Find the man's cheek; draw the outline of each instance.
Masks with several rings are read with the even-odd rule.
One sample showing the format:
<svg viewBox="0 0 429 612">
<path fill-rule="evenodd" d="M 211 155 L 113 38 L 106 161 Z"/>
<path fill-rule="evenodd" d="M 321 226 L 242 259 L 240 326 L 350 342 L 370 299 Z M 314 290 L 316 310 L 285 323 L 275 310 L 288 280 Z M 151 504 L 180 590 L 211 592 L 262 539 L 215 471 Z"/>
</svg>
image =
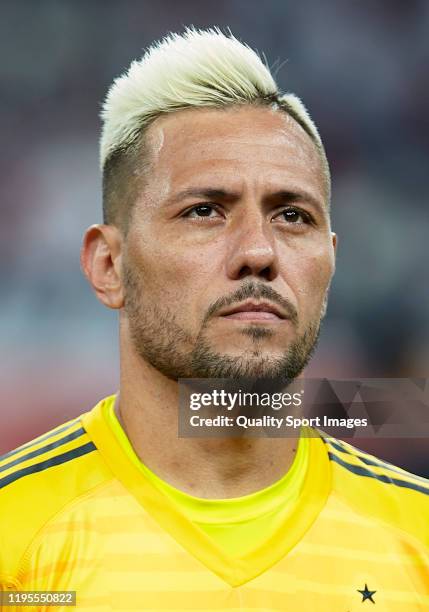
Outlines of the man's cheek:
<svg viewBox="0 0 429 612">
<path fill-rule="evenodd" d="M 144 285 L 143 290 L 147 295 L 151 294 L 156 297 L 156 301 L 168 307 L 172 313 L 176 313 L 179 316 L 186 313 L 189 309 L 189 302 L 196 291 L 196 284 L 190 271 L 191 270 L 181 269 L 176 266 L 168 265 L 156 266 L 154 261 L 154 266 Z"/>
<path fill-rule="evenodd" d="M 296 283 L 296 293 L 300 318 L 305 317 L 305 319 L 312 319 L 320 314 L 328 287 L 330 278 L 329 270 L 311 267 Z"/>
</svg>

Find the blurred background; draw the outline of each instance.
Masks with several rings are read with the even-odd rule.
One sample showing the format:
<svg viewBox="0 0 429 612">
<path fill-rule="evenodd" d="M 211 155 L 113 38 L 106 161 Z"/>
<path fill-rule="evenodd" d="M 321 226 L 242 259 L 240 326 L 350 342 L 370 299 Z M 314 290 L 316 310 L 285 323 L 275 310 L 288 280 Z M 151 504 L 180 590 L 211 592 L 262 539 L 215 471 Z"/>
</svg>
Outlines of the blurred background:
<svg viewBox="0 0 429 612">
<path fill-rule="evenodd" d="M 79 251 L 82 234 L 89 224 L 101 221 L 101 192 L 98 165 L 99 110 L 109 84 L 154 40 L 188 25 L 229 27 L 236 36 L 265 54 L 269 64 L 284 63 L 276 77 L 282 89 L 293 91 L 303 99 L 320 130 L 330 160 L 333 177 L 333 228 L 339 236 L 337 269 L 319 347 L 307 375 L 337 378 L 360 377 L 428 377 L 429 299 L 428 268 L 429 209 L 428 201 L 429 147 L 428 93 L 429 89 L 429 3 L 425 0 L 324 0 L 267 0 L 263 3 L 240 0 L 218 0 L 212 3 L 193 0 L 91 0 L 2 0 L 0 32 L 1 129 L 0 326 L 2 365 L 0 372 L 1 389 L 0 454 L 91 408 L 97 401 L 118 388 L 117 315 L 98 303 L 79 270 Z M 429 476 L 429 440 L 360 440 L 352 443 L 416 473 Z"/>
</svg>

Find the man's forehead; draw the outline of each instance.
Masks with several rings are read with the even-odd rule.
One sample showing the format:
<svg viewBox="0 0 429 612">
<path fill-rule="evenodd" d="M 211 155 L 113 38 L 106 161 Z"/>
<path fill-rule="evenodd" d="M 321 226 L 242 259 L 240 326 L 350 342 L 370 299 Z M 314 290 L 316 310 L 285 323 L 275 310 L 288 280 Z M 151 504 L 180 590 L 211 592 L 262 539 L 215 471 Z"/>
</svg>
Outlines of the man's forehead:
<svg viewBox="0 0 429 612">
<path fill-rule="evenodd" d="M 271 163 L 285 164 L 304 163 L 313 171 L 321 170 L 320 154 L 316 146 L 304 129 L 291 117 L 286 112 L 263 107 L 242 106 L 223 109 L 188 109 L 165 115 L 155 120 L 146 133 L 146 143 L 153 168 L 157 165 L 184 165 L 194 160 L 199 163 L 213 158 L 246 163 L 251 156 L 262 162 L 265 158 Z"/>
<path fill-rule="evenodd" d="M 265 135 L 267 141 L 274 138 L 280 143 L 290 140 L 301 141 L 311 147 L 312 142 L 309 136 L 305 131 L 292 117 L 282 110 L 276 110 L 263 106 L 240 105 L 220 109 L 216 108 L 185 109 L 160 116 L 151 124 L 147 131 L 147 137 L 154 148 L 154 151 L 162 147 L 170 138 L 173 143 L 178 137 L 181 141 L 196 137 L 203 138 L 210 135 L 227 136 L 232 139 L 236 136 L 242 136 L 247 133 L 249 137 L 256 134 L 261 138 Z"/>
</svg>

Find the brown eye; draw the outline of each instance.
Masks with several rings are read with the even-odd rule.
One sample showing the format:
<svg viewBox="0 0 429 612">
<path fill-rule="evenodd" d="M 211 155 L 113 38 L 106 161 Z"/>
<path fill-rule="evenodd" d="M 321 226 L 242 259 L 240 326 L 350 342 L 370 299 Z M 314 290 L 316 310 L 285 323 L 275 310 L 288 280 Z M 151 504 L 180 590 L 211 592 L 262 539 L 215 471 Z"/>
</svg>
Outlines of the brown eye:
<svg viewBox="0 0 429 612">
<path fill-rule="evenodd" d="M 309 217 L 304 212 L 294 208 L 289 208 L 284 210 L 279 214 L 289 223 L 295 224 L 304 223 L 309 223 L 310 221 Z"/>
<path fill-rule="evenodd" d="M 209 216 L 213 209 L 213 207 L 206 205 L 202 205 L 195 207 L 193 210 L 198 216 L 205 217 Z"/>
<path fill-rule="evenodd" d="M 183 216 L 189 218 L 197 219 L 210 218 L 215 218 L 219 214 L 214 205 L 206 204 L 201 204 L 196 206 L 195 206 L 188 210 Z M 211 213 L 217 213 L 215 215 Z"/>
</svg>

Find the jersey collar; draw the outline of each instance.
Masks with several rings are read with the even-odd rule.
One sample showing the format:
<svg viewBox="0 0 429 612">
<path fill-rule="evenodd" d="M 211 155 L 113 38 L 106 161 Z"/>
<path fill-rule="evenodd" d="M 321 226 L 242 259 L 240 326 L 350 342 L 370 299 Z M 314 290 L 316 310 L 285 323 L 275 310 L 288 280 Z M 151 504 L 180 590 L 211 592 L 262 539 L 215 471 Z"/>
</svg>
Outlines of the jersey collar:
<svg viewBox="0 0 429 612">
<path fill-rule="evenodd" d="M 173 539 L 208 568 L 231 586 L 238 586 L 251 580 L 264 572 L 289 553 L 300 541 L 313 524 L 325 504 L 331 489 L 331 469 L 324 443 L 315 430 L 315 437 L 310 437 L 308 465 L 302 488 L 293 512 L 265 542 L 241 558 L 232 557 L 223 550 L 197 525 L 188 519 L 174 502 L 151 482 L 123 448 L 109 423 L 108 414 L 109 407 L 115 400 L 115 396 L 110 396 L 98 403 L 95 408 L 82 417 L 83 425 L 106 463 L 115 476 L 142 507 Z"/>
</svg>

